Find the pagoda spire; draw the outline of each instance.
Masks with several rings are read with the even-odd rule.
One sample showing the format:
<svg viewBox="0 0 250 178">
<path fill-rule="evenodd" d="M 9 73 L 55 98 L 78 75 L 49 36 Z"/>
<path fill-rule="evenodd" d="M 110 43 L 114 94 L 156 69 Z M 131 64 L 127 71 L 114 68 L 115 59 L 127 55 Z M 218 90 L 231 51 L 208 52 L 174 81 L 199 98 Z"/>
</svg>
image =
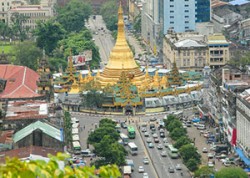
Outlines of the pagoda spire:
<svg viewBox="0 0 250 178">
<path fill-rule="evenodd" d="M 73 65 L 72 51 L 70 48 L 70 55 L 68 59 L 68 65 L 66 71 L 68 73 L 69 77 L 69 79 L 67 79 L 73 83 L 75 79 L 74 74 L 75 72 L 76 74 L 76 70 L 74 66 Z"/>
</svg>

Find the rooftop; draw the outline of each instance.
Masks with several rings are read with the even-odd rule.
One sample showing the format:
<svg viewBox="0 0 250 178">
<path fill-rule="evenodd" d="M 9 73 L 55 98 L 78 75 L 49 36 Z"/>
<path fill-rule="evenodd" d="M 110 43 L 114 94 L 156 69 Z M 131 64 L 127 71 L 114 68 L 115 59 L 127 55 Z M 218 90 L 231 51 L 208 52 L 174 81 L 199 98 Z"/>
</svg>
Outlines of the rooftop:
<svg viewBox="0 0 250 178">
<path fill-rule="evenodd" d="M 8 103 L 8 107 L 6 115 L 6 119 L 11 120 L 30 119 L 41 119 L 48 118 L 49 113 L 48 112 L 48 103 L 44 102 L 46 101 L 36 100 L 20 100 L 16 101 L 9 101 Z"/>
<path fill-rule="evenodd" d="M 235 1 L 230 1 L 229 4 L 234 5 L 242 5 L 250 3 L 250 1 L 246 0 L 233 0 Z"/>
<path fill-rule="evenodd" d="M 182 47 L 186 48 L 193 47 L 206 47 L 206 45 L 200 42 L 193 40 L 189 39 L 186 39 L 179 41 L 174 44 L 176 47 Z"/>
</svg>

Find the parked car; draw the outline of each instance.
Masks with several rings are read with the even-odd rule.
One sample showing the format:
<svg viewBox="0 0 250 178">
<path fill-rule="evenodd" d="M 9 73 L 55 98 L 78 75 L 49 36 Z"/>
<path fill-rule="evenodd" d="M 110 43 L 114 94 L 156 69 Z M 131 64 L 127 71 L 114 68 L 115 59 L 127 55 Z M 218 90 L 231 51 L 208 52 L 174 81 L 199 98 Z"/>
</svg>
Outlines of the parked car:
<svg viewBox="0 0 250 178">
<path fill-rule="evenodd" d="M 152 141 L 152 139 L 151 138 L 147 138 L 146 142 L 149 143 L 153 142 Z"/>
<path fill-rule="evenodd" d="M 208 155 L 207 155 L 209 159 L 213 159 L 215 155 L 213 154 L 215 153 L 208 153 Z"/>
<path fill-rule="evenodd" d="M 174 173 L 175 171 L 173 167 L 171 165 L 168 169 L 169 174 L 170 173 Z"/>
<path fill-rule="evenodd" d="M 143 173 L 143 178 L 149 178 L 148 173 Z"/>
<path fill-rule="evenodd" d="M 121 126 L 124 130 L 125 128 L 126 130 L 127 126 L 125 122 L 121 122 Z"/>
<path fill-rule="evenodd" d="M 208 151 L 206 147 L 205 146 L 202 150 L 203 153 L 207 153 Z"/>
<path fill-rule="evenodd" d="M 145 132 L 144 135 L 145 137 L 149 137 L 149 133 L 147 132 Z"/>
<path fill-rule="evenodd" d="M 160 135 L 161 138 L 165 138 L 165 133 L 163 132 L 161 132 Z"/>
<path fill-rule="evenodd" d="M 154 142 L 157 143 L 159 143 L 159 139 L 158 138 L 154 138 Z"/>
<path fill-rule="evenodd" d="M 200 122 L 200 118 L 193 118 L 192 121 L 194 123 Z"/>
<path fill-rule="evenodd" d="M 211 161 L 209 162 L 208 163 L 208 167 L 213 168 L 214 166 L 214 165 Z"/>
<path fill-rule="evenodd" d="M 152 117 L 151 116 L 150 121 L 156 121 L 156 117 Z"/>
<path fill-rule="evenodd" d="M 144 170 L 143 166 L 139 166 L 138 171 L 139 173 L 143 173 L 144 171 Z"/>
<path fill-rule="evenodd" d="M 158 150 L 162 150 L 163 149 L 163 145 L 162 144 L 158 144 L 157 147 Z"/>
<path fill-rule="evenodd" d="M 167 155 L 166 151 L 163 151 L 160 153 L 162 157 L 166 157 Z"/>
<path fill-rule="evenodd" d="M 153 136 L 153 138 L 157 138 L 159 136 L 155 133 L 151 136 Z"/>
<path fill-rule="evenodd" d="M 143 132 L 147 132 L 147 128 L 146 127 L 142 127 L 141 131 Z"/>
<path fill-rule="evenodd" d="M 153 143 L 149 143 L 148 146 L 150 148 L 154 148 L 154 144 Z"/>
</svg>

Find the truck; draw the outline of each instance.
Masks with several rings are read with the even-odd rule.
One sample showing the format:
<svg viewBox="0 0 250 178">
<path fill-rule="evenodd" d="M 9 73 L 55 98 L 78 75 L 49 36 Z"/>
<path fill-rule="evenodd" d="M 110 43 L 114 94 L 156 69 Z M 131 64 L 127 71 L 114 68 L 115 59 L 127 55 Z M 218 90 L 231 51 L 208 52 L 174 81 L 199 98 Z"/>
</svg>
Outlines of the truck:
<svg viewBox="0 0 250 178">
<path fill-rule="evenodd" d="M 130 166 L 132 171 L 134 170 L 134 163 L 132 159 L 126 159 L 126 166 Z"/>
<path fill-rule="evenodd" d="M 226 152 L 226 154 L 228 154 L 229 148 L 227 145 L 216 145 L 215 152 L 218 153 Z"/>
<path fill-rule="evenodd" d="M 130 177 L 131 173 L 132 173 L 132 169 L 131 166 L 124 166 L 123 169 L 123 176 L 126 177 L 124 176 L 129 177 Z"/>
</svg>

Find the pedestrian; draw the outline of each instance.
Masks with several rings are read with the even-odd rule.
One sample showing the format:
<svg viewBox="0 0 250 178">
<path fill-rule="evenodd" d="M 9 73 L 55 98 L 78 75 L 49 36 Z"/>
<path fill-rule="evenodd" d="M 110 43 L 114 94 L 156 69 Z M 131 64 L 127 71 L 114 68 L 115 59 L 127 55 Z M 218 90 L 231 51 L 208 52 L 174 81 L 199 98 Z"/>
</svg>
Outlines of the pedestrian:
<svg viewBox="0 0 250 178">
<path fill-rule="evenodd" d="M 85 125 L 83 127 L 85 130 Z"/>
</svg>

